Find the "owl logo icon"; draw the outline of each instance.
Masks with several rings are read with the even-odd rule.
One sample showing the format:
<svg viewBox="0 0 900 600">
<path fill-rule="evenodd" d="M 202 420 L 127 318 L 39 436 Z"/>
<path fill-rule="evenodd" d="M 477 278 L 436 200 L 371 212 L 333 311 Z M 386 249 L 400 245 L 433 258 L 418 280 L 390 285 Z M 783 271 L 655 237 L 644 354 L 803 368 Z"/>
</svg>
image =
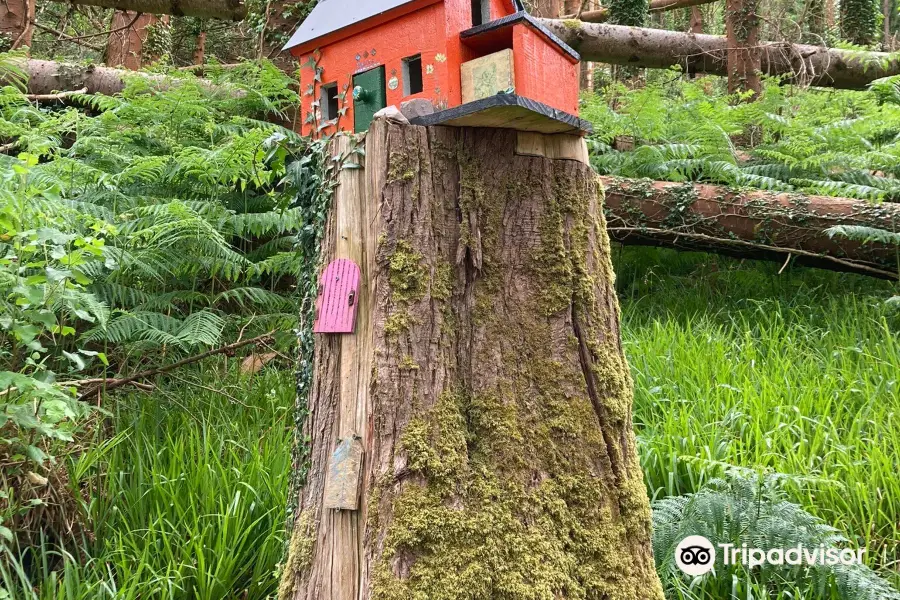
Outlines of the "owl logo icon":
<svg viewBox="0 0 900 600">
<path fill-rule="evenodd" d="M 675 552 L 675 562 L 679 569 L 687 575 L 696 576 L 704 575 L 712 570 L 715 565 L 715 549 L 712 543 L 706 538 L 702 536 L 687 536 L 677 546 Z"/>
</svg>

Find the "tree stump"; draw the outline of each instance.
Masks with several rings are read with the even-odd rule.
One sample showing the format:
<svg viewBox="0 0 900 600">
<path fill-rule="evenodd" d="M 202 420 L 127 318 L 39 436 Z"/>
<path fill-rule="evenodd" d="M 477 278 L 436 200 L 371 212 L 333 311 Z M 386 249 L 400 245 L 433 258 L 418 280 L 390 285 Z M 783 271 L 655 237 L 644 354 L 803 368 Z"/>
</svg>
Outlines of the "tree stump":
<svg viewBox="0 0 900 600">
<path fill-rule="evenodd" d="M 632 429 L 632 384 L 620 342 L 619 312 L 602 209 L 602 189 L 594 172 L 583 161 L 517 155 L 517 131 L 494 129 L 423 128 L 375 120 L 365 139 L 365 169 L 342 170 L 323 250 L 324 259 L 351 258 L 362 268 L 355 334 L 317 336 L 306 435 L 311 445 L 308 477 L 301 493 L 280 597 L 311 600 L 400 599 L 663 599 L 650 544 L 650 513 Z M 357 510 L 325 508 L 329 487 L 347 484 L 349 469 L 332 463 L 350 441 L 363 448 Z M 547 135 L 547 147 L 559 155 L 560 140 Z M 582 139 L 562 140 L 581 149 Z"/>
</svg>

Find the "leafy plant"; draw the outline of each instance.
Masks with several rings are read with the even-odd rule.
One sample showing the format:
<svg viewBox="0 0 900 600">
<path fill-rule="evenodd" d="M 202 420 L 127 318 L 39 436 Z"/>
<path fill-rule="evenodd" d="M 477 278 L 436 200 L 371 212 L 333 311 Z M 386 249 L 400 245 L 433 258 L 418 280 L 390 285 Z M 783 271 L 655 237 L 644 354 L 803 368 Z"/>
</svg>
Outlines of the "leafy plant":
<svg viewBox="0 0 900 600">
<path fill-rule="evenodd" d="M 891 201 L 900 199 L 900 106 L 883 101 L 894 87 L 888 82 L 875 83 L 876 93 L 832 90 L 793 90 L 768 80 L 759 102 L 732 104 L 726 92 L 709 78 L 690 81 L 678 77 L 652 80 L 643 89 L 629 90 L 620 85 L 610 85 L 601 96 L 587 95 L 583 116 L 593 122 L 596 133 L 591 140 L 591 162 L 600 173 L 630 177 L 645 177 L 674 181 L 698 181 L 763 189 Z"/>
<path fill-rule="evenodd" d="M 764 564 L 754 568 L 739 564 L 725 564 L 721 551 L 717 552 L 715 567 L 711 573 L 697 580 L 686 578 L 675 565 L 675 548 L 688 535 L 702 535 L 716 547 L 720 544 L 731 544 L 738 549 L 743 546 L 762 550 L 795 548 L 799 545 L 811 550 L 847 547 L 848 540 L 835 529 L 788 500 L 783 490 L 785 485 L 804 485 L 803 478 L 725 466 L 725 477 L 711 480 L 696 493 L 659 500 L 653 504 L 653 542 L 658 571 L 669 596 L 697 598 L 743 597 L 742 589 L 751 595 L 785 598 L 799 594 L 846 600 L 899 600 L 900 593 L 862 564 L 797 566 Z"/>
</svg>

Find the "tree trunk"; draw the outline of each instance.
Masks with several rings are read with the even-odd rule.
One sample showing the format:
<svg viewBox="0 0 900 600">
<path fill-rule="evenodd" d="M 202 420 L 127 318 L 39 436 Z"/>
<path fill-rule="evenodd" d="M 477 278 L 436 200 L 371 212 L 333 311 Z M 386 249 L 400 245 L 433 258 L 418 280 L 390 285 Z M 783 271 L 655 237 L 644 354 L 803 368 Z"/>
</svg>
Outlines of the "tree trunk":
<svg viewBox="0 0 900 600">
<path fill-rule="evenodd" d="M 83 89 L 90 94 L 114 95 L 122 91 L 125 86 L 127 77 L 137 75 L 126 70 L 94 65 L 85 65 L 33 59 L 29 59 L 16 63 L 28 74 L 27 93 L 37 95 L 50 94 L 61 91 L 71 91 Z M 148 73 L 142 73 L 138 75 L 153 83 L 157 89 L 166 89 L 178 84 L 179 79 Z M 214 84 L 201 79 L 200 84 L 213 91 L 238 96 L 246 92 L 228 84 Z M 0 83 L 4 83 L 0 77 Z"/>
<path fill-rule="evenodd" d="M 119 67 L 131 70 L 137 70 L 150 63 L 159 58 L 159 52 L 147 43 L 153 28 L 165 24 L 160 18 L 154 15 L 137 13 L 126 11 L 116 11 L 113 16 L 106 51 L 106 64 L 111 67 Z"/>
<path fill-rule="evenodd" d="M 237 21 L 243 20 L 247 14 L 247 6 L 240 0 L 65 0 L 73 4 L 95 6 L 158 15 L 163 14 L 179 16 L 190 16 L 204 18 L 213 18 Z"/>
<path fill-rule="evenodd" d="M 691 7 L 690 28 L 690 32 L 693 34 L 702 34 L 704 30 L 704 25 L 703 14 L 701 10 L 698 6 Z"/>
<path fill-rule="evenodd" d="M 761 92 L 761 81 L 760 77 L 761 57 L 759 42 L 759 17 L 757 13 L 759 0 L 726 0 L 726 9 L 725 13 L 727 50 L 728 90 L 731 94 L 747 94 L 750 100 L 758 98 Z"/>
<path fill-rule="evenodd" d="M 664 246 L 721 253 L 735 256 L 783 261 L 793 255 L 798 262 L 828 269 L 853 272 L 885 278 L 896 278 L 898 270 L 896 247 L 878 243 L 861 244 L 855 241 L 829 237 L 824 230 L 837 225 L 855 225 L 900 232 L 900 204 L 885 203 L 877 205 L 861 200 L 757 191 L 737 192 L 718 186 L 634 180 L 602 177 L 606 192 L 605 210 L 611 237 L 621 243 Z"/>
<path fill-rule="evenodd" d="M 805 18 L 809 34 L 806 40 L 816 44 L 824 44 L 827 25 L 826 3 L 825 0 L 807 0 L 808 3 Z"/>
<path fill-rule="evenodd" d="M 609 12 L 609 22 L 618 25 L 639 26 L 643 25 L 646 19 L 649 6 L 648 0 L 608 0 Z"/>
<path fill-rule="evenodd" d="M 542 23 L 565 42 L 580 52 L 582 59 L 643 68 L 667 68 L 680 64 L 689 73 L 705 73 L 726 76 L 728 43 L 725 36 L 697 35 L 680 32 L 562 20 L 541 19 Z M 785 76 L 798 83 L 847 89 L 865 89 L 868 84 L 878 78 L 900 74 L 900 62 L 895 55 L 877 52 L 856 52 L 810 45 L 770 42 L 760 42 L 760 69 L 764 74 Z"/>
<path fill-rule="evenodd" d="M 877 28 L 877 14 L 878 8 L 874 0 L 841 0 L 840 4 L 841 24 L 841 35 L 844 40 L 857 45 L 870 45 L 874 42 Z"/>
<path fill-rule="evenodd" d="M 194 50 L 192 54 L 192 65 L 203 65 L 205 61 L 205 53 L 206 39 L 207 35 L 206 31 L 200 31 L 197 37 Z"/>
<path fill-rule="evenodd" d="M 31 46 L 34 26 L 33 22 L 35 18 L 35 0 L 2 0 L 0 7 L 0 52 Z"/>
<path fill-rule="evenodd" d="M 312 3 L 307 0 L 300 2 L 296 0 L 271 0 L 265 4 L 265 24 L 260 36 L 258 58 L 266 58 L 273 61 L 279 68 L 292 76 L 297 68 L 297 62 L 291 53 L 281 50 L 311 10 Z"/>
<path fill-rule="evenodd" d="M 882 50 L 886 52 L 892 52 L 891 33 L 891 22 L 892 24 L 891 16 L 893 3 L 892 0 L 883 0 L 883 31 Z"/>
<path fill-rule="evenodd" d="M 366 168 L 341 172 L 323 256 L 357 258 L 362 270 L 356 334 L 317 336 L 306 434 L 310 442 L 308 478 L 302 491 L 280 598 L 327 600 L 422 598 L 449 600 L 499 600 L 551 598 L 663 598 L 650 547 L 650 514 L 631 425 L 632 386 L 620 342 L 618 309 L 596 175 L 586 163 L 515 155 L 516 131 L 504 130 L 411 127 L 375 120 L 366 137 Z M 336 462 L 338 441 L 362 449 L 361 479 L 353 477 L 355 461 Z M 359 492 L 336 500 L 336 490 L 352 491 L 358 480 Z"/>
</svg>

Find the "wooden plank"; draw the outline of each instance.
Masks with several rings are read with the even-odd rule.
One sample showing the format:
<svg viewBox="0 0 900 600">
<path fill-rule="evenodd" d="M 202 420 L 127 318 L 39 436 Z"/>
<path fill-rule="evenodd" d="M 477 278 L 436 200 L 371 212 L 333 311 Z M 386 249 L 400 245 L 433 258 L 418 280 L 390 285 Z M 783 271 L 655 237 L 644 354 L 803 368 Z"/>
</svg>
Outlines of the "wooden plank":
<svg viewBox="0 0 900 600">
<path fill-rule="evenodd" d="M 516 154 L 520 155 L 544 157 L 551 159 L 574 160 L 589 165 L 589 156 L 586 142 L 583 137 L 566 134 L 546 135 L 532 132 L 520 131 L 517 135 L 517 141 Z"/>
<path fill-rule="evenodd" d="M 501 51 L 489 54 L 466 62 L 461 65 L 461 78 L 462 102 L 467 103 L 492 96 L 498 93 L 504 93 L 515 90 L 515 79 L 512 49 L 506 49 Z"/>
<path fill-rule="evenodd" d="M 324 508 L 328 509 L 351 510 L 358 510 L 359 498 L 358 494 L 363 450 L 362 445 L 359 439 L 355 437 L 342 440 L 333 454 L 329 464 L 329 484 L 325 490 Z"/>
<path fill-rule="evenodd" d="M 340 440 L 355 439 L 360 447 L 359 468 L 361 472 L 365 459 L 368 375 L 369 361 L 362 358 L 371 343 L 368 324 L 371 310 L 369 272 L 366 261 L 365 211 L 365 170 L 361 169 L 343 169 L 338 176 L 338 185 L 334 194 L 335 248 L 334 259 L 347 258 L 360 265 L 360 276 L 356 333 L 340 335 L 339 398 L 335 445 Z M 358 597 L 360 589 L 360 510 L 335 510 L 324 508 L 323 523 L 328 529 L 329 541 L 328 574 L 319 596 L 324 600 L 352 600 Z M 356 141 L 349 136 L 338 136 L 333 143 L 334 154 L 348 157 Z M 355 483 L 357 507 L 360 500 L 361 486 L 358 479 Z M 326 475 L 326 490 L 332 485 L 333 473 Z M 358 162 L 358 155 L 348 159 Z"/>
</svg>

